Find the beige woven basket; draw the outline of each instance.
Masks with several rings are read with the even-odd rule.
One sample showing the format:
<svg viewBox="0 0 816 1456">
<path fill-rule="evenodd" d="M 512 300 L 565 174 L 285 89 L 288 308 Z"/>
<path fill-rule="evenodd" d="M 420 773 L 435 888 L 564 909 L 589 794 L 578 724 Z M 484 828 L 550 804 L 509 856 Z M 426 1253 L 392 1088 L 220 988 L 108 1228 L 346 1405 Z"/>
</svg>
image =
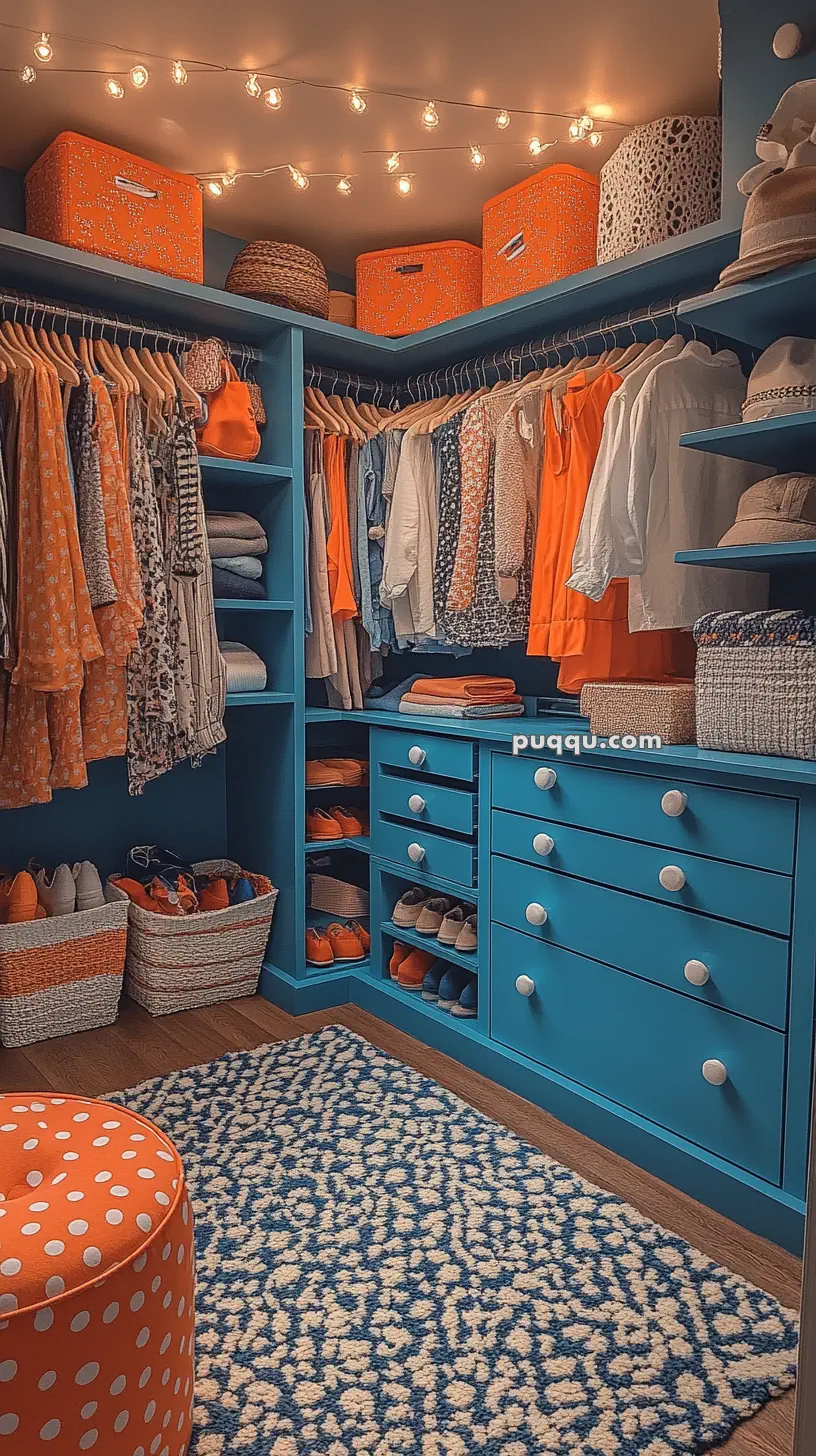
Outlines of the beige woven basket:
<svg viewBox="0 0 816 1456">
<path fill-rule="evenodd" d="M 125 983 L 126 992 L 152 1015 L 156 1016 L 255 994 L 278 894 L 277 888 L 250 901 L 221 910 L 202 912 L 183 917 L 169 917 L 135 906 L 113 881 L 109 881 L 107 893 L 126 902 L 129 923 Z M 212 860 L 193 864 L 195 874 L 241 875 L 241 866 L 228 860 Z"/>
<path fill-rule="evenodd" d="M 37 1041 L 111 1024 L 117 1017 L 122 985 L 127 937 L 127 907 L 115 902 L 97 909 L 0 927 L 0 1044 L 6 1047 L 20 1047 Z"/>
<path fill-rule="evenodd" d="M 339 290 L 329 290 L 329 320 L 353 328 L 356 324 L 356 298 L 354 294 Z"/>
<path fill-rule="evenodd" d="M 237 255 L 228 273 L 225 285 L 227 291 L 254 298 L 270 304 L 324 318 L 329 316 L 329 294 L 327 276 L 322 263 L 314 254 L 299 246 L 269 241 L 257 241 L 249 244 Z"/>
<path fill-rule="evenodd" d="M 307 876 L 308 886 L 308 903 L 311 908 L 329 914 L 347 918 L 353 918 L 370 915 L 370 899 L 369 892 L 355 885 L 324 874 L 312 873 Z"/>
</svg>

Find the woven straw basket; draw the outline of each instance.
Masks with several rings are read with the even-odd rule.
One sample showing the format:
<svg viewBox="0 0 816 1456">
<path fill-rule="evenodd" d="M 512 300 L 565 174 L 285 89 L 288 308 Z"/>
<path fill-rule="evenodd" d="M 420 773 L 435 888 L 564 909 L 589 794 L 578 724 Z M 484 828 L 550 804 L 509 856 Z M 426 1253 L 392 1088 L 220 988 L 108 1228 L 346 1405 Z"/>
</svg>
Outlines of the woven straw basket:
<svg viewBox="0 0 816 1456">
<path fill-rule="evenodd" d="M 369 892 L 353 884 L 319 873 L 313 873 L 308 875 L 308 902 L 310 907 L 322 912 L 346 918 L 367 917 L 370 912 L 370 901 Z"/>
<path fill-rule="evenodd" d="M 115 902 L 99 908 L 20 924 L 0 926 L 0 1043 L 6 1047 L 18 1047 L 44 1039 L 111 1024 L 117 1017 L 124 970 L 127 935 L 127 907 Z"/>
<path fill-rule="evenodd" d="M 339 290 L 330 290 L 329 295 L 329 320 L 350 327 L 355 327 L 356 321 L 356 300 L 355 295 Z"/>
<path fill-rule="evenodd" d="M 201 912 L 185 917 L 169 917 L 135 906 L 113 881 L 108 881 L 107 894 L 126 904 L 129 924 L 124 990 L 152 1015 L 161 1015 L 255 994 L 278 893 L 277 888 L 250 901 L 221 910 Z M 212 860 L 193 864 L 195 874 L 241 875 L 241 866 L 229 860 Z"/>
<path fill-rule="evenodd" d="M 227 291 L 254 298 L 266 303 L 324 318 L 329 316 L 329 294 L 327 277 L 324 266 L 315 255 L 300 246 L 269 241 L 257 241 L 249 244 L 237 255 L 229 271 L 225 285 Z"/>
</svg>

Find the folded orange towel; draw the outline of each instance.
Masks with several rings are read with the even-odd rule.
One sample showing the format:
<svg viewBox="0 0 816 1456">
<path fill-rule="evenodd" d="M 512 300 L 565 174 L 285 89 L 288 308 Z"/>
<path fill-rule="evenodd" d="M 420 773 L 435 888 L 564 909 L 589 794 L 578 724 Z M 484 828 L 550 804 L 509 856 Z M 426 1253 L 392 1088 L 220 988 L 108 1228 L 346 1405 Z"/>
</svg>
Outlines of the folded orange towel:
<svg viewBox="0 0 816 1456">
<path fill-rule="evenodd" d="M 488 701 L 503 700 L 516 692 L 515 682 L 509 678 L 486 675 L 471 675 L 467 676 L 444 678 L 418 678 L 412 686 L 412 692 L 426 694 L 437 698 L 441 697 L 455 701 Z"/>
<path fill-rule="evenodd" d="M 427 693 L 418 693 L 412 689 L 402 697 L 401 701 L 424 703 L 430 705 L 444 703 L 459 705 L 490 706 L 498 706 L 506 704 L 519 704 L 522 700 L 521 695 L 509 694 L 500 697 L 490 696 L 471 697 L 434 695 Z"/>
</svg>

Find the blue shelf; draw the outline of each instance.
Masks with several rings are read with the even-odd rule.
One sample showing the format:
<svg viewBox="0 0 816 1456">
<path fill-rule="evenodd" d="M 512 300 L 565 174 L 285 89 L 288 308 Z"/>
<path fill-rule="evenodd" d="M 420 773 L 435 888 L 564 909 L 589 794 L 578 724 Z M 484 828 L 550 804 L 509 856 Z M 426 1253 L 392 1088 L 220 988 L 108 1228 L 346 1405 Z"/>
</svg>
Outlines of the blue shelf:
<svg viewBox="0 0 816 1456">
<path fill-rule="evenodd" d="M 291 467 L 255 461 L 248 462 L 207 456 L 198 456 L 203 482 L 207 484 L 225 484 L 262 486 L 292 479 L 293 472 Z"/>
<path fill-rule="evenodd" d="M 339 722 L 348 717 L 354 717 L 353 713 L 338 709 L 306 707 L 305 712 L 305 719 L 306 723 L 319 722 Z"/>
<path fill-rule="evenodd" d="M 265 690 L 250 692 L 233 692 L 227 693 L 226 702 L 227 707 L 259 706 L 266 704 L 294 704 L 294 694 L 286 693 Z"/>
<path fill-rule="evenodd" d="M 783 543 L 761 544 L 680 552 L 676 553 L 675 559 L 678 563 L 766 573 L 775 569 L 810 568 L 816 565 L 816 539 Z"/>
<path fill-rule="evenodd" d="M 337 839 L 313 841 L 307 842 L 305 846 L 305 854 L 310 854 L 341 849 L 349 849 L 366 854 L 370 853 L 371 846 L 369 837 L 365 836 L 354 836 L 356 837 Z"/>
<path fill-rule="evenodd" d="M 806 411 L 761 421 L 733 425 L 718 429 L 688 433 L 680 436 L 680 444 L 685 447 L 767 466 L 777 472 L 796 470 L 812 471 L 816 465 L 816 411 Z"/>
<path fill-rule="evenodd" d="M 816 259 L 790 268 L 780 269 L 749 281 L 687 300 L 679 309 L 680 317 L 689 323 L 725 338 L 762 350 L 782 336 L 816 337 Z M 735 247 L 731 257 L 735 259 L 739 250 Z"/>
<path fill-rule="evenodd" d="M 261 599 L 241 599 L 215 598 L 214 603 L 216 610 L 233 611 L 266 612 L 290 612 L 294 610 L 294 604 L 290 601 L 280 601 Z"/>
<path fill-rule="evenodd" d="M 438 958 L 448 961 L 474 974 L 478 974 L 478 954 L 476 950 L 469 953 L 458 952 L 454 948 L 442 944 L 432 935 L 425 936 L 409 928 L 400 927 L 389 920 L 382 923 L 380 929 L 393 939 L 422 949 Z"/>
<path fill-rule="evenodd" d="M 454 1016 L 448 1011 L 439 1008 L 437 1003 L 423 1000 L 421 992 L 413 992 L 405 989 L 389 977 L 370 978 L 379 991 L 383 992 L 394 999 L 412 1007 L 430 1019 L 452 1025 L 458 1032 L 484 1043 L 486 1039 L 479 1028 L 478 1019 Z M 359 966 L 355 966 L 355 973 Z"/>
</svg>

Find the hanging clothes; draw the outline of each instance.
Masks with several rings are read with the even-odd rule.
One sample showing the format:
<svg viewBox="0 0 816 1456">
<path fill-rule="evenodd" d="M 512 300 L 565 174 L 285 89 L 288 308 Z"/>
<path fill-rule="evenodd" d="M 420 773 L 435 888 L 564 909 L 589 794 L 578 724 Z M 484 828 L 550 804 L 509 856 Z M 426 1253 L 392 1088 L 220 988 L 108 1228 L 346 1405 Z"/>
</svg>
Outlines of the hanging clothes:
<svg viewBox="0 0 816 1456">
<path fill-rule="evenodd" d="M 361 616 L 373 650 L 396 647 L 397 642 L 392 612 L 381 602 L 380 589 L 383 575 L 386 513 L 386 499 L 383 491 L 387 446 L 381 433 L 366 441 L 359 453 L 357 491 L 357 558 L 359 563 Z"/>
<path fill-rule="evenodd" d="M 437 499 L 432 440 L 428 435 L 412 435 L 409 430 L 403 441 L 396 471 L 387 531 L 380 596 L 381 603 L 391 608 L 397 640 L 402 646 L 436 637 L 433 587 L 438 528 Z"/>
<path fill-rule="evenodd" d="M 519 575 L 524 564 L 526 545 L 530 532 L 535 534 L 544 443 L 543 412 L 543 385 L 535 384 L 523 389 L 500 420 L 496 434 L 495 493 L 496 545 L 496 571 L 499 596 L 504 601 L 513 600 L 517 593 Z"/>
<path fill-rule="evenodd" d="M 90 380 L 85 370 L 79 369 L 80 385 L 71 392 L 66 420 L 69 448 L 69 458 L 72 465 L 81 551 L 92 608 L 116 602 L 117 593 L 110 569 L 106 531 L 101 471 L 97 435 L 96 403 Z"/>
<path fill-rule="evenodd" d="M 309 428 L 306 433 L 305 464 L 306 509 L 309 525 L 308 537 L 309 565 L 308 577 L 312 624 L 312 633 L 306 637 L 305 670 L 307 678 L 329 678 L 337 671 L 338 663 L 332 623 L 331 600 L 328 571 L 328 537 L 331 523 L 328 505 L 328 492 L 324 469 L 324 437 L 320 431 Z"/>
<path fill-rule="evenodd" d="M 346 477 L 346 442 L 344 437 L 329 435 L 325 438 L 324 455 L 329 507 L 330 527 L 327 542 L 328 575 L 332 615 L 334 621 L 352 620 L 357 614 L 358 608 L 354 592 Z"/>
<path fill-rule="evenodd" d="M 0 668 L 12 649 L 12 575 L 11 570 L 13 525 L 5 459 L 6 438 L 4 398 L 0 392 Z"/>
</svg>

